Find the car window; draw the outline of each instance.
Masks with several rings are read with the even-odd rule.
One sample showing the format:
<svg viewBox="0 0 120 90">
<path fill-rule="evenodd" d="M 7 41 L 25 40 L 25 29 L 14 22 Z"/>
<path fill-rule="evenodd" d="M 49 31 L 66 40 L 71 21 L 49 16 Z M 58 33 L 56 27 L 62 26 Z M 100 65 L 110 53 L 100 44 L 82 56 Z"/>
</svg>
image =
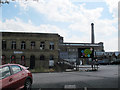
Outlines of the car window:
<svg viewBox="0 0 120 90">
<path fill-rule="evenodd" d="M 12 65 L 11 67 L 13 71 L 14 74 L 17 73 L 21 71 L 21 68 L 20 67 L 16 65 Z"/>
<path fill-rule="evenodd" d="M 10 70 L 8 66 L 6 66 L 1 68 L 0 69 L 0 79 L 3 79 L 11 75 Z"/>
</svg>

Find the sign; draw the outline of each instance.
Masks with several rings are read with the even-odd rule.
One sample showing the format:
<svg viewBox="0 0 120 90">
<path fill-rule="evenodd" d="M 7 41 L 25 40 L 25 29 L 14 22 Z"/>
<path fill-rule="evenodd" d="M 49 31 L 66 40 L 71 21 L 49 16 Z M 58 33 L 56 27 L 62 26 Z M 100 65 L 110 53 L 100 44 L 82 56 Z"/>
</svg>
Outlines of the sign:
<svg viewBox="0 0 120 90">
<path fill-rule="evenodd" d="M 54 66 L 54 60 L 49 60 L 49 66 Z"/>
<path fill-rule="evenodd" d="M 20 51 L 14 51 L 14 54 L 22 54 L 24 52 Z"/>
<path fill-rule="evenodd" d="M 93 58 L 94 56 L 94 52 L 93 48 L 78 48 L 78 57 L 81 58 Z"/>
</svg>

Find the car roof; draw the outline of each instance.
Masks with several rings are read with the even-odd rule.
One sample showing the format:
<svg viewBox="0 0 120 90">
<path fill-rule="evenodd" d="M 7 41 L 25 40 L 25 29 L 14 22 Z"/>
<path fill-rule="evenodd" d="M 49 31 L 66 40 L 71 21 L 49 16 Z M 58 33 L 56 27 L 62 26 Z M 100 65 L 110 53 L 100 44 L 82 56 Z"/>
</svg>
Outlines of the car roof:
<svg viewBox="0 0 120 90">
<path fill-rule="evenodd" d="M 21 66 L 18 64 L 11 64 L 7 63 L 9 64 L 0 65 L 0 68 L 6 66 L 16 65 Z"/>
</svg>

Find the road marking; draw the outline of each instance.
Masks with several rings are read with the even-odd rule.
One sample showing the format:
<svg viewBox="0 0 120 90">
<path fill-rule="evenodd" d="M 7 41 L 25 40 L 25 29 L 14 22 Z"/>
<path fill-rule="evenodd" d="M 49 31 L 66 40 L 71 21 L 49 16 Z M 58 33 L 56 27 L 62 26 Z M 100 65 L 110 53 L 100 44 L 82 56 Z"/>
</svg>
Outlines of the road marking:
<svg viewBox="0 0 120 90">
<path fill-rule="evenodd" d="M 75 89 L 76 87 L 76 85 L 64 85 L 64 89 Z"/>
</svg>

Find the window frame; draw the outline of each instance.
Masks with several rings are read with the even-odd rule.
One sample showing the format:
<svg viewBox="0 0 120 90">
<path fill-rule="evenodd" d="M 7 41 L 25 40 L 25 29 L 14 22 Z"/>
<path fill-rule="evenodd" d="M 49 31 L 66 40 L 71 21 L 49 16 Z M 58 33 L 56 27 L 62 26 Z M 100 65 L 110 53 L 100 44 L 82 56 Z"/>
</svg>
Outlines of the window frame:
<svg viewBox="0 0 120 90">
<path fill-rule="evenodd" d="M 24 69 L 17 65 L 10 65 L 10 70 L 11 68 L 12 75 L 16 74 L 22 71 Z M 20 68 L 21 71 L 20 71 L 16 73 L 15 74 L 12 68 L 12 66 L 16 66 Z"/>
<path fill-rule="evenodd" d="M 55 48 L 55 43 L 54 42 L 50 42 L 49 44 L 49 48 L 50 50 L 54 50 Z"/>
<path fill-rule="evenodd" d="M 7 44 L 6 40 L 2 40 L 2 49 L 5 50 L 6 50 L 7 45 L 6 42 Z M 4 42 L 6 43 L 3 43 Z"/>
<path fill-rule="evenodd" d="M 40 61 L 44 61 L 45 60 L 45 56 L 44 55 L 40 55 Z M 41 58 L 42 56 L 42 60 Z"/>
<path fill-rule="evenodd" d="M 2 71 L 4 67 L 8 67 L 10 74 L 9 76 L 2 78 L 0 80 L 4 79 L 12 75 L 12 72 L 10 67 L 8 66 L 5 66 L 1 67 L 0 70 L 2 68 Z"/>
<path fill-rule="evenodd" d="M 21 50 L 22 50 L 26 49 L 26 45 L 25 41 L 22 41 L 21 44 Z"/>
<path fill-rule="evenodd" d="M 35 48 L 35 41 L 31 41 L 30 45 L 32 50 L 33 49 Z"/>
<path fill-rule="evenodd" d="M 10 58 L 10 63 L 14 62 L 15 64 L 16 62 L 16 56 L 15 55 L 11 55 Z M 12 57 L 14 57 L 14 60 L 12 60 Z"/>
<path fill-rule="evenodd" d="M 16 49 L 16 41 L 14 39 L 11 43 L 11 49 L 14 49 L 12 50 Z"/>
<path fill-rule="evenodd" d="M 43 50 L 45 49 L 45 42 L 43 41 L 41 42 L 40 43 L 40 49 Z"/>
<path fill-rule="evenodd" d="M 54 56 L 52 55 L 50 55 L 49 60 L 54 60 Z"/>
<path fill-rule="evenodd" d="M 6 62 L 6 56 L 4 55 L 2 55 L 2 59 L 0 60 L 2 60 L 2 64 L 5 64 Z M 4 56 L 4 60 L 3 58 Z"/>
<path fill-rule="evenodd" d="M 21 55 L 21 65 L 26 66 L 25 65 L 26 65 L 25 56 L 26 55 Z M 24 57 L 24 65 L 22 64 L 22 59 L 23 61 L 22 57 Z"/>
</svg>

